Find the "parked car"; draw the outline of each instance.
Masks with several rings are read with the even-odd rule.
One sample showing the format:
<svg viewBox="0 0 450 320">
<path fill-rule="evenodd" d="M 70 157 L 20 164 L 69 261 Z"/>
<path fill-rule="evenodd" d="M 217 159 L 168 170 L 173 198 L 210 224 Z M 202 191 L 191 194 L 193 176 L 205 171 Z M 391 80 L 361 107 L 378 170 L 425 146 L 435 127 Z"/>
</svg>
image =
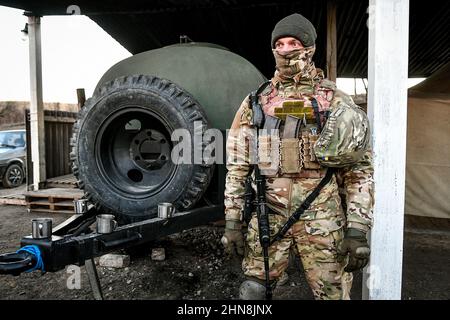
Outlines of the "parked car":
<svg viewBox="0 0 450 320">
<path fill-rule="evenodd" d="M 0 179 L 2 182 L 4 187 L 9 188 L 20 186 L 25 181 L 26 155 L 26 134 L 25 130 L 8 130 L 6 131 L 0 131 Z"/>
</svg>

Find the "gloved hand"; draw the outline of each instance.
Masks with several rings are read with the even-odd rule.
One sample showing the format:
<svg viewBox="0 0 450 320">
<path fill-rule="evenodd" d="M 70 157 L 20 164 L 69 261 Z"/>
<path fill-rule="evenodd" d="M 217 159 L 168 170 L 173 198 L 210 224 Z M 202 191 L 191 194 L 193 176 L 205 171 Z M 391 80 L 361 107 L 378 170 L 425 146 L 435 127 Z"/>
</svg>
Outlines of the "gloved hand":
<svg viewBox="0 0 450 320">
<path fill-rule="evenodd" d="M 370 248 L 366 238 L 366 233 L 360 230 L 352 228 L 348 228 L 346 232 L 342 241 L 337 247 L 338 257 L 338 262 L 342 262 L 348 255 L 349 257 L 348 263 L 344 270 L 344 271 L 348 272 L 352 272 L 364 268 L 367 264 L 369 260 L 370 252 Z"/>
<path fill-rule="evenodd" d="M 224 246 L 226 253 L 230 255 L 236 255 L 243 256 L 244 252 L 244 239 L 242 231 L 242 224 L 240 221 L 228 220 L 226 222 L 225 231 L 221 241 Z"/>
</svg>

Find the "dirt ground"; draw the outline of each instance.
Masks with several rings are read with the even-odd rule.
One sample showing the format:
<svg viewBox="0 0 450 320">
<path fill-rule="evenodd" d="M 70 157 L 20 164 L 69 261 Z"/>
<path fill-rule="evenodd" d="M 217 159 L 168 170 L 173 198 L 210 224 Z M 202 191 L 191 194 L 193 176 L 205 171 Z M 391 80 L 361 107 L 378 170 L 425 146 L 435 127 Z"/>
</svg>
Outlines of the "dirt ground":
<svg viewBox="0 0 450 320">
<path fill-rule="evenodd" d="M 205 226 L 176 234 L 149 245 L 145 254 L 131 256 L 131 266 L 121 269 L 98 267 L 100 281 L 105 299 L 237 299 L 239 283 L 244 279 L 240 267 L 240 261 L 236 259 L 225 259 L 220 241 L 224 228 L 215 226 Z M 409 230 L 405 233 L 403 287 L 402 299 L 450 299 L 450 293 L 450 231 Z M 18 277 L 6 275 L 0 276 L 0 299 L 93 299 L 85 269 L 81 266 L 81 288 L 69 290 L 66 284 L 72 274 L 64 270 L 54 273 L 41 274 L 41 272 L 25 273 Z M 0 253 L 18 250 L 21 237 L 31 232 L 31 219 L 45 215 L 27 213 L 25 207 L 4 205 L 0 209 Z M 278 286 L 274 294 L 274 299 L 312 299 L 312 295 L 307 285 L 298 259 L 292 258 L 288 270 L 289 280 L 285 286 Z M 361 299 L 362 273 L 358 272 L 355 276 L 351 299 Z M 166 261 L 152 261 L 150 256 L 151 248 L 164 247 L 166 252 Z M 53 213 L 54 225 L 66 219 L 68 215 Z"/>
<path fill-rule="evenodd" d="M 24 194 L 22 193 L 26 192 L 26 184 L 22 184 L 21 186 L 14 188 L 10 189 L 8 188 L 4 188 L 0 182 L 0 197 L 5 196 L 17 194 Z"/>
</svg>

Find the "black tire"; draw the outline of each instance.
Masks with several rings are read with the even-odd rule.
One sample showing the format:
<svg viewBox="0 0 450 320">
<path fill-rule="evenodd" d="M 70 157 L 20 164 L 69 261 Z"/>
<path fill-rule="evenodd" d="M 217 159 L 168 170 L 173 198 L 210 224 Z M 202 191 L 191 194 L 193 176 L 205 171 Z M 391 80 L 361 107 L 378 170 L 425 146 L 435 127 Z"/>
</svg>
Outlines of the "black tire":
<svg viewBox="0 0 450 320">
<path fill-rule="evenodd" d="M 185 210 L 193 207 L 207 188 L 213 173 L 213 166 L 202 164 L 182 164 L 176 165 L 169 161 L 172 144 L 170 136 L 174 129 L 186 128 L 193 138 L 194 132 L 194 121 L 202 121 L 202 131 L 208 127 L 208 121 L 202 108 L 187 92 L 170 81 L 156 77 L 139 75 L 122 77 L 106 84 L 95 92 L 93 97 L 87 100 L 73 128 L 71 158 L 73 171 L 88 200 L 100 210 L 115 214 L 121 224 L 139 221 L 156 217 L 158 203 L 167 202 L 173 203 L 177 210 Z M 194 140 L 191 145 L 194 149 Z"/>
<path fill-rule="evenodd" d="M 12 164 L 8 166 L 8 167 L 5 171 L 2 182 L 4 187 L 7 188 L 14 188 L 20 186 L 24 181 L 24 171 L 21 165 L 19 164 Z"/>
</svg>

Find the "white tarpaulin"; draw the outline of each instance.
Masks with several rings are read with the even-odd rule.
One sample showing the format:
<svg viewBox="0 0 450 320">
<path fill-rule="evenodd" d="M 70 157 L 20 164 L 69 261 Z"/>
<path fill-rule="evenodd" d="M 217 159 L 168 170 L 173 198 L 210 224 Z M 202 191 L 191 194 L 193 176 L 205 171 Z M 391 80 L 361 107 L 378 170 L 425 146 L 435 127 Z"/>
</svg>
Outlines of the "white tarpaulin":
<svg viewBox="0 0 450 320">
<path fill-rule="evenodd" d="M 414 215 L 439 218 L 450 218 L 450 63 L 421 83 L 409 90 L 408 103 L 407 146 L 405 214 Z"/>
</svg>

